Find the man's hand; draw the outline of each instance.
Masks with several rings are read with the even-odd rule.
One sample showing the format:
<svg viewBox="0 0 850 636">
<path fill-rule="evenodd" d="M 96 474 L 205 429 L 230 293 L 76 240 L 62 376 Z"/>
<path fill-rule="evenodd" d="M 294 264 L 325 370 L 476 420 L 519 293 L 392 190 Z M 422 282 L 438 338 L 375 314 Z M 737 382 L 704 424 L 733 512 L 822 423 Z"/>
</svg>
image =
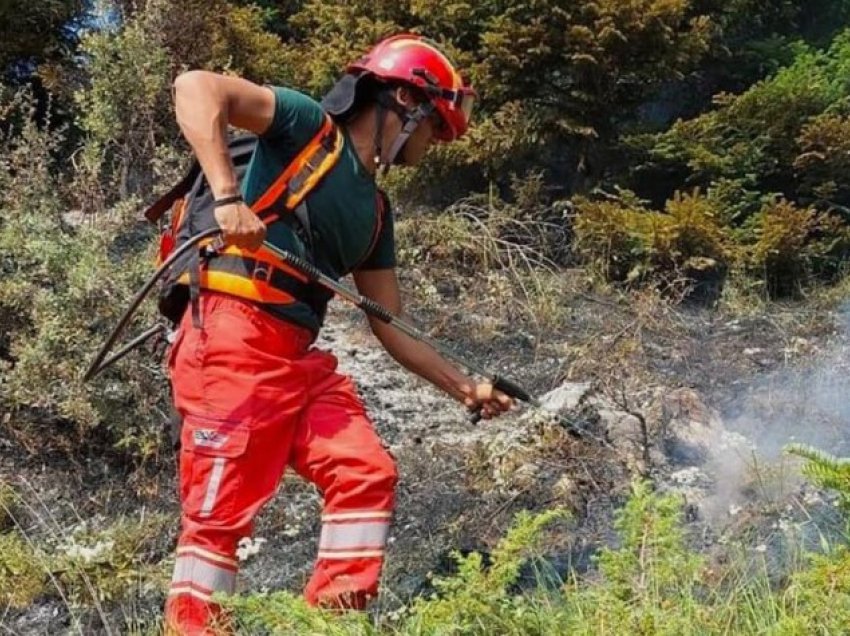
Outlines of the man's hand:
<svg viewBox="0 0 850 636">
<path fill-rule="evenodd" d="M 215 208 L 214 212 L 215 218 L 219 226 L 223 231 L 223 239 L 227 244 L 253 251 L 261 247 L 266 235 L 266 226 L 246 204 L 240 201 L 229 205 L 225 205 Z"/>
<path fill-rule="evenodd" d="M 480 409 L 480 414 L 483 419 L 490 419 L 499 415 L 511 409 L 515 404 L 515 400 L 502 392 L 495 389 L 490 382 L 482 382 L 474 385 L 466 385 L 461 388 L 465 394 L 464 403 L 471 411 Z"/>
</svg>

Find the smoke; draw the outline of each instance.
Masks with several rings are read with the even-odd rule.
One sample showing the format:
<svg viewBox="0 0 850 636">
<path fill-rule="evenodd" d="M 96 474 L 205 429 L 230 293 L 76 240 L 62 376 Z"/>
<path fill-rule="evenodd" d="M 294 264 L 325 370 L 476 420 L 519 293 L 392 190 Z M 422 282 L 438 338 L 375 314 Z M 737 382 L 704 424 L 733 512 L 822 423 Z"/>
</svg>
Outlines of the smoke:
<svg viewBox="0 0 850 636">
<path fill-rule="evenodd" d="M 818 348 L 813 342 L 793 338 L 784 349 L 787 363 L 783 368 L 747 385 L 721 411 L 722 425 L 713 431 L 706 463 L 701 468 L 713 481 L 713 493 L 699 504 L 703 515 L 711 520 L 754 498 L 777 502 L 801 479 L 795 461 L 783 456 L 783 448 L 792 443 L 808 444 L 838 456 L 850 456 L 850 330 L 850 302 L 838 312 L 836 335 L 826 345 Z"/>
<path fill-rule="evenodd" d="M 812 344 L 798 339 L 784 349 L 789 365 L 751 386 L 724 410 L 724 420 L 728 429 L 744 435 L 750 440 L 758 455 L 766 459 L 776 459 L 787 444 L 794 442 L 809 444 L 839 455 L 850 451 L 850 430 L 847 425 L 850 420 L 850 351 L 847 344 L 850 333 L 850 303 L 839 312 L 839 330 L 837 336 L 823 349 L 817 352 Z"/>
</svg>

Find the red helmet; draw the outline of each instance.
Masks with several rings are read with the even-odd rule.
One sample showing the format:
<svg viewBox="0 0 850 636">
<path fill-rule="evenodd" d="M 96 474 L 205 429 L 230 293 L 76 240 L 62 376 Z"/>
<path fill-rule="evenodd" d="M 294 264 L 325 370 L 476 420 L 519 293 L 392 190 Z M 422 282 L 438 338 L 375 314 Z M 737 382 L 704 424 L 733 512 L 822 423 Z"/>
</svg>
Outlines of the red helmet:
<svg viewBox="0 0 850 636">
<path fill-rule="evenodd" d="M 385 39 L 372 48 L 367 54 L 348 66 L 347 71 L 354 74 L 367 72 L 384 81 L 400 81 L 414 86 L 424 92 L 446 125 L 434 132 L 437 138 L 444 141 L 452 141 L 462 136 L 467 131 L 476 93 L 470 86 L 465 86 L 463 80 L 450 61 L 430 40 L 416 34 L 400 34 Z"/>
</svg>

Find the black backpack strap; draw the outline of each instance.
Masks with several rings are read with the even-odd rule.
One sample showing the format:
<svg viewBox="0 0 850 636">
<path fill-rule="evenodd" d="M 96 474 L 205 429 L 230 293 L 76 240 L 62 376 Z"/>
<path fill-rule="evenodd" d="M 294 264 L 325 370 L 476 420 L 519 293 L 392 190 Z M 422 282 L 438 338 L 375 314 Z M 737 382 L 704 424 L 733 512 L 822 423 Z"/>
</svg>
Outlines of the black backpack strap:
<svg viewBox="0 0 850 636">
<path fill-rule="evenodd" d="M 201 169 L 199 164 L 196 160 L 192 165 L 188 173 L 174 186 L 166 193 L 145 210 L 144 215 L 147 220 L 152 223 L 157 223 L 164 213 L 168 211 L 178 199 L 185 196 L 192 187 L 198 177 L 201 173 Z"/>
<path fill-rule="evenodd" d="M 309 211 L 305 197 L 298 205 L 293 212 L 293 214 L 300 225 L 308 252 L 312 260 L 314 253 L 313 236 L 310 218 L 309 217 Z"/>
<path fill-rule="evenodd" d="M 180 181 L 145 210 L 144 215 L 149 222 L 156 223 L 170 209 L 178 199 L 184 197 L 193 190 L 197 191 L 205 185 L 200 164 L 195 160 L 191 165 L 189 170 Z M 235 167 L 244 170 L 253 152 L 257 139 L 256 135 L 247 134 L 235 137 L 228 142 L 228 148 Z"/>
</svg>

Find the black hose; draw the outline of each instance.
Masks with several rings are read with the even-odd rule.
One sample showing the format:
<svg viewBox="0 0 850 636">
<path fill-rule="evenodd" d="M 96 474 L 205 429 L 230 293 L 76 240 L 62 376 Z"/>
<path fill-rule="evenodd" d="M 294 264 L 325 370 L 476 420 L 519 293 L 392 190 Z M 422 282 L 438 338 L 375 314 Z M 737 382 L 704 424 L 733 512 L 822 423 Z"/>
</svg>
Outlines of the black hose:
<svg viewBox="0 0 850 636">
<path fill-rule="evenodd" d="M 264 246 L 277 255 L 286 263 L 301 271 L 311 282 L 319 284 L 357 306 L 366 313 L 387 323 L 413 338 L 424 342 L 443 355 L 457 362 L 470 370 L 490 379 L 496 389 L 512 397 L 528 403 L 535 408 L 543 408 L 538 399 L 517 384 L 506 378 L 489 373 L 476 363 L 461 356 L 402 319 L 394 315 L 381 305 L 354 292 L 346 286 L 328 277 L 312 264 L 265 241 Z M 211 228 L 192 237 L 175 251 L 156 271 L 136 295 L 115 328 L 94 359 L 83 377 L 87 381 L 149 338 L 165 329 L 164 325 L 159 324 L 149 329 L 105 361 L 107 355 L 137 309 L 155 284 L 180 256 L 204 239 L 222 232 L 219 228 Z M 598 440 L 605 445 L 609 445 L 607 441 L 589 433 L 568 419 L 557 414 L 550 414 L 573 436 Z M 477 422 L 481 417 L 481 407 L 470 413 L 470 421 Z"/>
<path fill-rule="evenodd" d="M 116 354 L 105 361 L 104 360 L 143 301 L 157 282 L 174 263 L 180 257 L 195 246 L 202 240 L 222 232 L 219 228 L 211 228 L 192 237 L 169 256 L 137 293 L 120 319 L 117 325 L 99 351 L 83 376 L 83 381 L 87 382 L 107 367 L 125 355 L 131 350 L 155 334 L 161 332 L 164 327 L 158 328 L 153 327 L 122 349 Z"/>
</svg>

